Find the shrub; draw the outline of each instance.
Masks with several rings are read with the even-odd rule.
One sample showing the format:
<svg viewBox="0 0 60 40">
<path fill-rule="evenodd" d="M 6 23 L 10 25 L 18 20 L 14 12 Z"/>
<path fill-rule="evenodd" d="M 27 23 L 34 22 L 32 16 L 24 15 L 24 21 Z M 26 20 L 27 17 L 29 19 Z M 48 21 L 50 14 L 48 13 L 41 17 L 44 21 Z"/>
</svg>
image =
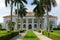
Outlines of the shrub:
<svg viewBox="0 0 60 40">
<path fill-rule="evenodd" d="M 52 38 L 54 40 L 60 40 L 60 34 L 54 33 L 55 32 L 50 32 L 49 35 L 50 33 L 49 38 Z M 44 35 L 48 37 L 48 32 L 46 31 L 44 31 L 43 34 Z"/>
<path fill-rule="evenodd" d="M 20 33 L 22 33 L 26 31 L 27 30 L 20 30 Z"/>
<path fill-rule="evenodd" d="M 2 36 L 0 36 L 0 40 L 9 40 L 13 37 L 19 34 L 18 33 L 17 31 L 14 32 L 10 32 Z"/>
<path fill-rule="evenodd" d="M 40 33 L 41 33 L 41 30 L 34 30 L 36 31 Z"/>
<path fill-rule="evenodd" d="M 60 28 L 53 28 L 53 30 L 60 30 Z"/>
<path fill-rule="evenodd" d="M 2 31 L 7 30 L 5 29 L 0 29 Z"/>
</svg>

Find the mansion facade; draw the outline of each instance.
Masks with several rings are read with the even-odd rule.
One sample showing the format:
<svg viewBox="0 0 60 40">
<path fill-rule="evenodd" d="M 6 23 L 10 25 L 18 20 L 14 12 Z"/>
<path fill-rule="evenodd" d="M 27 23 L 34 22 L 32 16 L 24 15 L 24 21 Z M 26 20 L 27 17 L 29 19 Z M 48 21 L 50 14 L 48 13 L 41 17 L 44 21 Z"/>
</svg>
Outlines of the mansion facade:
<svg viewBox="0 0 60 40">
<path fill-rule="evenodd" d="M 28 12 L 26 16 L 27 17 L 23 17 L 23 24 L 22 28 L 26 30 L 33 29 L 31 30 L 35 30 L 39 28 L 40 30 L 42 28 L 40 24 L 41 24 L 39 19 L 39 26 L 36 18 L 37 17 L 35 17 L 33 12 Z M 52 28 L 57 28 L 57 17 L 55 16 L 49 15 L 49 21 L 52 21 L 53 23 Z M 19 20 L 18 26 L 17 28 L 17 17 L 18 16 L 14 15 L 13 14 L 12 21 L 15 22 L 15 26 L 14 29 L 16 29 L 20 30 L 21 28 L 21 23 Z M 2 17 L 4 18 L 4 24 L 3 28 L 8 29 L 8 27 L 7 22 L 12 19 L 9 19 L 12 17 L 9 15 L 7 16 Z M 47 27 L 47 17 L 45 15 L 44 18 L 43 29 L 45 29 L 46 31 Z M 20 20 L 21 18 L 18 19 Z"/>
</svg>

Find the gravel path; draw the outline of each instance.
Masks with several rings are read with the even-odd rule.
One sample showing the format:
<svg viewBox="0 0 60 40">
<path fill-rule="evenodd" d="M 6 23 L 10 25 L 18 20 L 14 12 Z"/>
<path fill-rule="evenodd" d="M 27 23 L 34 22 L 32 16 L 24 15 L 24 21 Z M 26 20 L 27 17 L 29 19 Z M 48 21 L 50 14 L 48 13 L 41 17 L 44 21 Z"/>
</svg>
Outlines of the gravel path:
<svg viewBox="0 0 60 40">
<path fill-rule="evenodd" d="M 45 36 L 40 33 L 34 31 L 34 32 L 39 39 L 42 40 L 53 40 Z"/>
</svg>

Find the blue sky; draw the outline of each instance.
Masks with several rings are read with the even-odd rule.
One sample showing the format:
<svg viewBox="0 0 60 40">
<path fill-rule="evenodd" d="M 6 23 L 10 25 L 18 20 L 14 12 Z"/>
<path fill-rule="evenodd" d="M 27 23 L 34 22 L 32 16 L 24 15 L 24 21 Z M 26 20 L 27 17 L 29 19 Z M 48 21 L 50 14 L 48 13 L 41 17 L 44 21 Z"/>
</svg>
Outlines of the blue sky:
<svg viewBox="0 0 60 40">
<path fill-rule="evenodd" d="M 0 22 L 3 22 L 3 16 L 8 15 L 10 15 L 10 7 L 8 6 L 9 7 L 5 7 L 5 3 L 4 5 L 5 0 L 0 0 Z M 57 20 L 59 24 L 60 20 L 60 0 L 56 0 L 57 4 L 57 6 L 53 8 L 53 6 L 51 12 L 48 14 L 53 15 L 54 15 L 58 17 L 58 20 Z M 25 6 L 29 9 L 26 11 L 31 12 L 32 12 L 35 6 L 34 5 L 32 6 L 29 4 L 34 0 L 28 0 L 30 1 L 26 0 L 28 1 L 28 4 Z M 14 8 L 15 10 L 15 7 Z"/>
</svg>

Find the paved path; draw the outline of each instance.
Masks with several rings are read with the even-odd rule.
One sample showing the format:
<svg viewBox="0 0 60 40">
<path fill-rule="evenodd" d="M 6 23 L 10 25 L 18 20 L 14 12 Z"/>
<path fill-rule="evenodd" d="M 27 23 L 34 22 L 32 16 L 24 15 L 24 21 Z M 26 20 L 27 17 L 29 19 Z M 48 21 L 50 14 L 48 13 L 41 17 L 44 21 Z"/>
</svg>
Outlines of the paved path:
<svg viewBox="0 0 60 40">
<path fill-rule="evenodd" d="M 45 36 L 40 33 L 34 31 L 34 32 L 39 39 L 42 40 L 53 40 Z"/>
<path fill-rule="evenodd" d="M 25 33 L 21 33 L 15 37 L 10 40 L 23 40 L 21 39 L 25 36 L 26 32 Z"/>
</svg>

